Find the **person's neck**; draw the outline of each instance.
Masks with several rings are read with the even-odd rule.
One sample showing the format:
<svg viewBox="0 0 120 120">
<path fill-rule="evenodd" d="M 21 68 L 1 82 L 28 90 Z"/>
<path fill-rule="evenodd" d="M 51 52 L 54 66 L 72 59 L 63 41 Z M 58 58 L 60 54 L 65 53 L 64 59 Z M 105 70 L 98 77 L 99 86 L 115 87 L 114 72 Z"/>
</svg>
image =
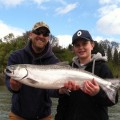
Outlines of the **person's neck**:
<svg viewBox="0 0 120 120">
<path fill-rule="evenodd" d="M 79 61 L 80 59 L 80 64 L 86 64 L 90 62 L 92 58 L 91 57 L 91 56 L 87 58 L 80 58 Z"/>
<path fill-rule="evenodd" d="M 38 49 L 37 49 L 32 46 L 32 48 L 34 52 L 34 53 L 39 54 L 43 52 L 44 48 Z"/>
</svg>

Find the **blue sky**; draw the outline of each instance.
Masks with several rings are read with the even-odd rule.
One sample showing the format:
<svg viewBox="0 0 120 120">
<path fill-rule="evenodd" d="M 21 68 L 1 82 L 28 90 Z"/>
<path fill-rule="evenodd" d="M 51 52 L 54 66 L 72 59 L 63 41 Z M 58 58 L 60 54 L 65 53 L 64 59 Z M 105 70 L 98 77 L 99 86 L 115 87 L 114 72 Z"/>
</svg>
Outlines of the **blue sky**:
<svg viewBox="0 0 120 120">
<path fill-rule="evenodd" d="M 39 21 L 43 21 L 47 23 L 49 26 L 52 34 L 57 37 L 59 38 L 59 44 L 64 47 L 71 43 L 72 35 L 79 29 L 84 29 L 88 30 L 91 34 L 93 38 L 93 39 L 98 41 L 102 39 L 103 40 L 107 39 L 111 41 L 113 41 L 120 42 L 120 0 L 0 0 L 0 38 L 2 38 L 10 33 L 12 33 L 16 36 L 20 35 L 26 31 L 27 31 L 31 30 L 34 24 Z"/>
</svg>

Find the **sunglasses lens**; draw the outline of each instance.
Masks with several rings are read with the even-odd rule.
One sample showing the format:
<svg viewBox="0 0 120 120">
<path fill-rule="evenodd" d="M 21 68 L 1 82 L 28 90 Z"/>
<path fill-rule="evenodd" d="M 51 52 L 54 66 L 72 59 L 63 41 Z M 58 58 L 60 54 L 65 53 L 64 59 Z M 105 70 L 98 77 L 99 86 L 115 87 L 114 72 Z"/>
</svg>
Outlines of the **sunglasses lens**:
<svg viewBox="0 0 120 120">
<path fill-rule="evenodd" d="M 49 33 L 47 32 L 42 34 L 44 35 L 43 36 L 47 37 L 48 35 L 49 37 Z"/>
<path fill-rule="evenodd" d="M 37 35 L 41 35 L 41 34 L 45 37 L 49 36 L 49 32 L 48 31 L 36 30 L 32 32 Z"/>
</svg>

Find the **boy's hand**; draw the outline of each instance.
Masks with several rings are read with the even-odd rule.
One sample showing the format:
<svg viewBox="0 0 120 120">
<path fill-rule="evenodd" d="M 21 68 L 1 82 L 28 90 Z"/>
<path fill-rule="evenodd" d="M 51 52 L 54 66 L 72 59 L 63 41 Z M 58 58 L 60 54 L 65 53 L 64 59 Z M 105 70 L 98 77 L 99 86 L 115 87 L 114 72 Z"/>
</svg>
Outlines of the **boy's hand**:
<svg viewBox="0 0 120 120">
<path fill-rule="evenodd" d="M 93 79 L 92 81 L 88 80 L 87 80 L 83 83 L 83 87 L 82 91 L 85 92 L 85 93 L 91 95 L 89 96 L 94 96 L 99 92 L 100 88 L 97 82 Z"/>
<path fill-rule="evenodd" d="M 79 90 L 80 88 L 80 86 L 75 84 L 75 82 L 73 81 L 68 81 L 68 83 L 65 83 L 64 86 L 65 88 L 70 90 L 73 91 L 71 90 L 75 91 L 73 90 Z"/>
</svg>

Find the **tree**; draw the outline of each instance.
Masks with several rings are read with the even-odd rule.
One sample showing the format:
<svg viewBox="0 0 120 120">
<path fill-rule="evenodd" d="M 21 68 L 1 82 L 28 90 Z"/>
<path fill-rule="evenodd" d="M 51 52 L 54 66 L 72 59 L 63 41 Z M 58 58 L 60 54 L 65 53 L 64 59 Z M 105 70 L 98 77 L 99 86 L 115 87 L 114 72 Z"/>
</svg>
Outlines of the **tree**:
<svg viewBox="0 0 120 120">
<path fill-rule="evenodd" d="M 56 37 L 51 34 L 49 37 L 49 40 L 52 46 L 52 47 L 57 46 L 58 46 L 58 41 L 59 41 L 57 37 Z"/>
<path fill-rule="evenodd" d="M 0 40 L 0 43 L 2 43 L 2 37 Z"/>
<path fill-rule="evenodd" d="M 119 60 L 118 57 L 118 51 L 115 47 L 115 49 L 113 57 L 113 63 L 117 65 Z"/>
<path fill-rule="evenodd" d="M 14 40 L 14 34 L 12 33 L 10 33 L 4 37 L 4 41 L 9 42 L 12 40 Z"/>
<path fill-rule="evenodd" d="M 71 51 L 72 51 L 73 45 L 71 44 L 69 44 L 67 49 Z"/>
<path fill-rule="evenodd" d="M 118 63 L 120 66 L 120 51 L 118 54 Z"/>
<path fill-rule="evenodd" d="M 108 46 L 107 52 L 107 56 L 108 62 L 111 61 L 112 61 L 112 50 L 110 46 Z"/>
<path fill-rule="evenodd" d="M 99 45 L 97 41 L 94 41 L 94 43 L 95 45 L 93 50 L 92 53 L 95 54 L 99 52 L 104 56 L 105 56 L 105 53 L 103 48 L 101 44 L 100 43 Z"/>
</svg>

